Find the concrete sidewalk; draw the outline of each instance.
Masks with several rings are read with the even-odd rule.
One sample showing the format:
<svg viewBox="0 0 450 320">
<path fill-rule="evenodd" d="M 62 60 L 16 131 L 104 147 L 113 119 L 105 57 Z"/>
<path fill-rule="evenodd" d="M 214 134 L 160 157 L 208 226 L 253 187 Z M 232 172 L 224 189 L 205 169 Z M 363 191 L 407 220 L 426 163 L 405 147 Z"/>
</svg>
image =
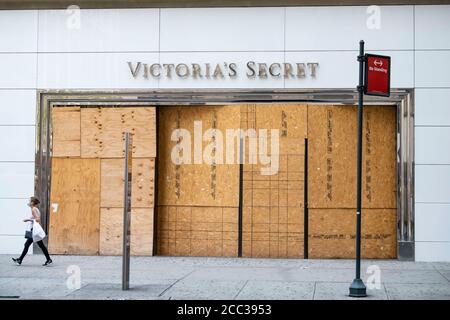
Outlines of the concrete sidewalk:
<svg viewBox="0 0 450 320">
<path fill-rule="evenodd" d="M 0 255 L 0 299 L 308 299 L 350 299 L 347 295 L 349 286 L 354 277 L 354 262 L 347 260 L 311 260 L 212 258 L 162 257 L 132 257 L 131 262 L 130 290 L 125 292 L 121 290 L 121 257 L 75 256 L 53 256 L 54 264 L 50 267 L 41 267 L 45 259 L 40 255 L 27 256 L 21 266 L 14 265 L 10 255 Z M 369 289 L 367 299 L 443 299 L 450 300 L 450 263 L 427 263 L 372 260 L 364 260 L 362 264 L 362 276 L 366 283 L 373 272 L 369 274 L 366 270 L 379 270 L 381 283 L 379 288 Z M 80 289 L 77 288 L 78 270 L 80 277 Z"/>
</svg>

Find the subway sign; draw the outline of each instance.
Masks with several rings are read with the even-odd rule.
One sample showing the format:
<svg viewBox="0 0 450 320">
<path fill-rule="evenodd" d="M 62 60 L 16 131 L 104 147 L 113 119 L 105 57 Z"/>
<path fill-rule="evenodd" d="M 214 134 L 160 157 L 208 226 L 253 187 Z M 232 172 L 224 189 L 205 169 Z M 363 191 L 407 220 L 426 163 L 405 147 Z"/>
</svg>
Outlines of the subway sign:
<svg viewBox="0 0 450 320">
<path fill-rule="evenodd" d="M 390 72 L 391 58 L 388 56 L 377 55 L 371 54 L 366 54 L 365 73 L 365 77 L 364 92 L 366 95 L 381 96 L 390 96 Z"/>
</svg>

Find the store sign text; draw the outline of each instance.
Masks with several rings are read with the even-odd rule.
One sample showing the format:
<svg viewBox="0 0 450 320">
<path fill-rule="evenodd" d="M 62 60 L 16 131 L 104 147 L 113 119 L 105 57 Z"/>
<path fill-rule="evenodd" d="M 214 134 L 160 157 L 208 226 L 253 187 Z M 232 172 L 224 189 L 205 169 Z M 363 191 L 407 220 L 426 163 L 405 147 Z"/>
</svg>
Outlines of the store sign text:
<svg viewBox="0 0 450 320">
<path fill-rule="evenodd" d="M 159 78 L 163 77 L 170 78 L 190 78 L 197 79 L 201 78 L 212 79 L 237 78 L 241 71 L 238 64 L 233 62 L 228 63 L 226 62 L 213 64 L 209 63 L 176 63 L 154 63 L 152 64 L 140 62 L 128 62 L 128 67 L 133 78 Z M 315 62 L 287 63 L 264 63 L 252 61 L 247 61 L 243 67 L 246 77 L 250 79 L 256 78 L 265 79 L 270 77 L 275 78 L 281 77 L 288 78 L 303 78 L 310 77 L 315 78 L 319 67 L 319 63 Z"/>
</svg>

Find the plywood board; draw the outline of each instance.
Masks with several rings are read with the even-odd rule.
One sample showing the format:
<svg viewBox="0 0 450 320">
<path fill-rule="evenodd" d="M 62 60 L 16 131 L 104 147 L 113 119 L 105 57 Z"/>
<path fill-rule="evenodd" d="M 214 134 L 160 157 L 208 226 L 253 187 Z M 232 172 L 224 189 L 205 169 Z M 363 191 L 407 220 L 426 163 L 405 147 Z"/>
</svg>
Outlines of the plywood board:
<svg viewBox="0 0 450 320">
<path fill-rule="evenodd" d="M 81 156 L 84 158 L 120 158 L 124 157 L 124 132 L 131 132 L 133 135 L 133 157 L 154 158 L 156 155 L 156 136 L 155 107 L 101 107 L 97 108 L 81 108 Z"/>
<path fill-rule="evenodd" d="M 80 155 L 81 136 L 80 125 L 80 107 L 52 107 L 52 157 L 79 157 Z"/>
<path fill-rule="evenodd" d="M 159 206 L 158 211 L 158 255 L 165 255 L 188 256 L 226 256 L 237 257 L 238 219 L 238 208 L 216 207 L 171 206 Z"/>
<path fill-rule="evenodd" d="M 220 148 L 220 134 L 222 137 L 223 145 L 226 149 L 225 137 L 227 129 L 239 129 L 239 107 L 235 106 L 200 107 L 192 106 L 188 107 L 168 107 L 160 109 L 159 148 L 159 181 L 158 204 L 164 205 L 211 206 L 238 206 L 238 196 L 239 168 L 238 164 L 225 164 L 225 151 L 221 157 L 216 158 L 216 165 L 204 161 L 207 154 L 208 146 L 214 145 L 210 138 L 203 141 L 202 136 L 208 129 L 216 130 L 216 140 L 215 144 L 217 152 Z M 172 158 L 177 142 L 172 140 L 172 133 L 177 141 L 176 129 L 186 129 L 189 134 L 186 138 L 192 150 L 186 150 L 190 164 L 184 163 L 177 165 Z M 200 138 L 201 143 L 196 143 L 194 126 L 195 122 L 201 123 Z M 184 139 L 180 133 L 180 142 Z M 196 154 L 200 155 L 197 162 Z"/>
<path fill-rule="evenodd" d="M 132 208 L 144 208 L 153 207 L 154 199 L 154 188 L 155 166 L 155 162 L 153 158 L 138 158 L 133 160 L 132 169 Z M 124 159 L 101 159 L 101 207 L 123 207 L 124 177 Z"/>
<path fill-rule="evenodd" d="M 307 132 L 307 106 L 296 104 L 281 104 L 277 105 L 247 105 L 241 107 L 241 117 L 245 119 L 241 125 L 246 128 L 254 128 L 259 135 L 260 129 L 267 130 L 269 137 L 271 130 L 278 130 L 279 136 L 279 148 L 274 150 L 268 149 L 268 154 L 278 159 L 278 166 L 272 175 L 264 175 L 262 169 L 268 164 L 248 164 L 244 166 L 244 192 L 243 237 L 243 256 L 248 257 L 299 258 L 303 256 L 303 207 L 304 143 Z M 266 151 L 259 150 L 259 154 Z M 269 139 L 268 146 L 272 143 Z"/>
<path fill-rule="evenodd" d="M 256 106 L 256 126 L 257 130 L 264 129 L 275 129 L 279 130 L 280 136 L 280 144 L 279 153 L 280 155 L 291 154 L 304 154 L 304 140 L 307 135 L 307 106 L 299 104 L 276 104 L 264 105 L 260 104 Z"/>
<path fill-rule="evenodd" d="M 356 106 L 319 106 L 309 105 L 308 110 L 309 171 L 309 202 L 310 208 L 354 208 L 356 204 L 356 142 L 357 124 Z M 363 141 L 363 179 L 362 183 L 363 191 L 363 208 L 396 208 L 396 107 L 384 106 L 366 106 L 364 110 Z"/>
<path fill-rule="evenodd" d="M 123 208 L 101 208 L 100 229 L 100 255 L 121 255 L 123 251 Z M 131 227 L 130 232 L 131 246 L 130 244 L 131 255 L 138 256 L 151 256 L 153 251 L 153 208 L 136 208 L 131 210 Z"/>
<path fill-rule="evenodd" d="M 50 211 L 49 250 L 51 254 L 84 254 L 91 255 L 98 254 L 99 247 L 100 170 L 100 163 L 99 159 L 86 159 L 52 158 L 51 208 L 57 206 L 57 211 Z"/>
<path fill-rule="evenodd" d="M 309 258 L 355 258 L 355 244 L 356 214 L 355 210 L 349 209 L 309 209 Z M 391 259 L 396 258 L 397 243 L 396 228 L 397 215 L 395 209 L 366 209 L 362 211 L 362 258 Z"/>
</svg>

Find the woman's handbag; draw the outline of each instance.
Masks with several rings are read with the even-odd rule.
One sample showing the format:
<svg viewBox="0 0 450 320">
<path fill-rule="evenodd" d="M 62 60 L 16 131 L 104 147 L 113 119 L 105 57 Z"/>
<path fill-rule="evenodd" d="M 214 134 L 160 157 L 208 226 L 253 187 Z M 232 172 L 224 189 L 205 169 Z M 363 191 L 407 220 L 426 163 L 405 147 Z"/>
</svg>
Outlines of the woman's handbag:
<svg viewBox="0 0 450 320">
<path fill-rule="evenodd" d="M 25 232 L 25 238 L 28 239 L 33 239 L 33 233 L 32 222 L 30 222 L 27 227 L 26 231 Z"/>
</svg>

